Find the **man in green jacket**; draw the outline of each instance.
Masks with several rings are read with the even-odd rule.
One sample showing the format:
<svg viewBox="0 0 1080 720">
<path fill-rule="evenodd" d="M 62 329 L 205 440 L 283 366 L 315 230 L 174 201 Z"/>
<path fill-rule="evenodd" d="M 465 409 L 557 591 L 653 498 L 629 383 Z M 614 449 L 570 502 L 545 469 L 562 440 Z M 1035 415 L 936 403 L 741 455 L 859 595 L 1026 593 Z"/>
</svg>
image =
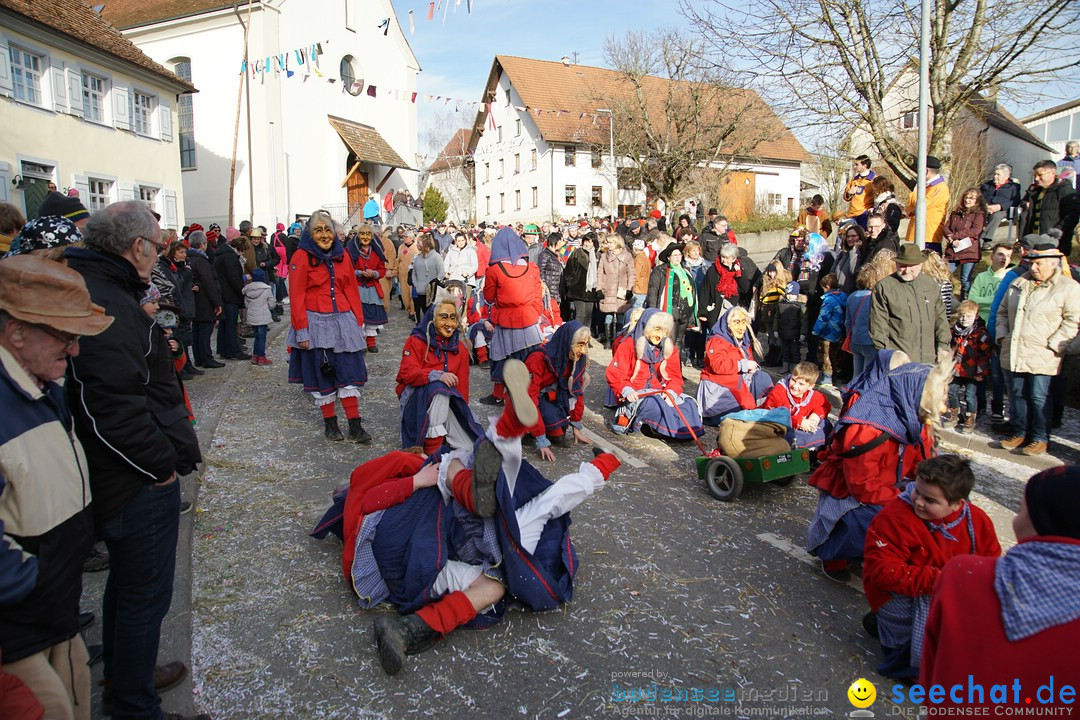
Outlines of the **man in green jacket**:
<svg viewBox="0 0 1080 720">
<path fill-rule="evenodd" d="M 935 363 L 938 350 L 950 350 L 951 335 L 939 284 L 930 277 L 921 275 L 923 255 L 915 243 L 903 243 L 896 258 L 897 271 L 877 284 L 872 294 L 869 324 L 871 337 L 877 349 L 892 349 L 904 351 L 914 363 Z"/>
</svg>

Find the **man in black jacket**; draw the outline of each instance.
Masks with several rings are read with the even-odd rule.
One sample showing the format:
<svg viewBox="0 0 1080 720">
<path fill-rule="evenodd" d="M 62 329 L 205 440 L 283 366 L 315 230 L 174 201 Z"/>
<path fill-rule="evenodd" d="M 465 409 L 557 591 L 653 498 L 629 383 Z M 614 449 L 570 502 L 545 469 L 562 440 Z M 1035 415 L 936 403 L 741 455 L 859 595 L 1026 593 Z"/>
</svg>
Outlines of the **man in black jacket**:
<svg viewBox="0 0 1080 720">
<path fill-rule="evenodd" d="M 1002 163 L 995 167 L 993 177 L 980 186 L 980 191 L 987 204 L 987 210 L 990 214 L 983 233 L 982 242 L 987 243 L 993 243 L 994 234 L 1003 219 L 1007 217 L 1011 218 L 1013 209 L 1019 205 L 1021 198 L 1021 186 L 1011 178 L 1012 169 L 1010 165 Z"/>
<path fill-rule="evenodd" d="M 1063 232 L 1059 243 L 1059 250 L 1067 258 L 1071 253 L 1072 237 L 1080 215 L 1080 198 L 1070 182 L 1057 180 L 1057 167 L 1052 160 L 1045 160 L 1036 164 L 1033 169 L 1034 182 L 1029 188 L 1021 204 L 1023 215 L 1019 235 L 1022 237 L 1029 234 L 1045 234 L 1054 228 Z"/>
<path fill-rule="evenodd" d="M 193 351 L 196 366 L 204 368 L 224 368 L 224 364 L 214 359 L 211 348 L 211 337 L 215 321 L 221 315 L 222 309 L 221 291 L 216 272 L 213 268 L 206 252 L 206 234 L 200 230 L 189 234 L 189 245 L 188 262 L 193 274 L 193 288 L 195 299 L 195 311 Z"/>
<path fill-rule="evenodd" d="M 222 311 L 218 328 L 217 347 L 218 356 L 223 359 L 248 360 L 252 357 L 241 349 L 238 331 L 239 314 L 243 304 L 243 260 L 239 252 L 228 242 L 220 242 L 213 263 L 217 275 L 222 297 Z"/>
<path fill-rule="evenodd" d="M 83 231 L 85 248 L 69 248 L 65 255 L 70 267 L 83 276 L 92 300 L 116 321 L 101 335 L 82 338 L 79 355 L 70 358 L 66 388 L 77 435 L 85 448 L 97 531 L 109 549 L 110 565 L 103 609 L 104 668 L 106 687 L 104 702 L 118 718 L 162 718 L 156 686 L 179 682 L 187 671 L 181 662 L 155 668 L 162 623 L 172 599 L 181 494 L 178 477 L 193 472 L 201 459 L 197 437 L 188 418 L 182 389 L 174 372 L 160 372 L 169 365 L 166 344 L 164 364 L 155 325 L 139 305 L 162 243 L 160 227 L 143 203 L 128 201 L 113 204 L 95 214 Z"/>
</svg>

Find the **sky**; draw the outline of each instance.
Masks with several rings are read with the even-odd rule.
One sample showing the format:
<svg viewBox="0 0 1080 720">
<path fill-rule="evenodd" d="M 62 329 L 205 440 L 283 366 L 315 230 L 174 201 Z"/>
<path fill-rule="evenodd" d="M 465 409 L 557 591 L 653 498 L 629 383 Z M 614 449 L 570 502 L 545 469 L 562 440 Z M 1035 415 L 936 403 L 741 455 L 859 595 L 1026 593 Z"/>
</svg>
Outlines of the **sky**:
<svg viewBox="0 0 1080 720">
<path fill-rule="evenodd" d="M 605 66 L 603 47 L 606 35 L 620 36 L 630 30 L 683 25 L 687 22 L 679 12 L 679 0 L 472 0 L 472 13 L 467 12 L 468 0 L 437 0 L 434 20 L 426 20 L 429 0 L 394 0 L 394 7 L 402 29 L 422 68 L 416 82 L 420 96 L 432 95 L 475 101 L 481 97 L 495 55 L 502 54 L 557 61 L 565 55 L 584 65 Z M 437 107 L 422 101 L 417 105 L 421 154 L 428 151 L 429 128 L 438 128 L 441 139 L 435 153 L 449 140 L 455 128 L 472 126 L 476 108 L 466 107 L 454 113 L 454 102 Z M 1003 97 L 1002 105 L 1019 118 L 1080 96 L 1080 82 L 1050 84 L 1031 94 L 1027 104 L 1019 106 Z M 409 10 L 413 11 L 414 32 L 410 33 Z M 809 139 L 796 132 L 805 143 Z"/>
</svg>

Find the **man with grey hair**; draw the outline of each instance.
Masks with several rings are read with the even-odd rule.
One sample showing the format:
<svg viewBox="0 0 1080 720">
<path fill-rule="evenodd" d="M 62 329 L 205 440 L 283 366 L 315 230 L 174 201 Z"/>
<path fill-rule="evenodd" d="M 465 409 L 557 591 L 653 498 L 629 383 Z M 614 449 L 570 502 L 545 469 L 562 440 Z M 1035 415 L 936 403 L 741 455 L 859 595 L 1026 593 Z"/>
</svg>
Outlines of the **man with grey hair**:
<svg viewBox="0 0 1080 720">
<path fill-rule="evenodd" d="M 103 703 L 115 717 L 161 719 L 159 688 L 175 686 L 186 676 L 187 668 L 179 661 L 155 669 L 161 626 L 172 599 L 181 496 L 178 477 L 193 472 L 202 458 L 169 353 L 153 342 L 156 328 L 140 304 L 162 244 L 160 227 L 144 203 L 132 201 L 114 203 L 93 215 L 83 231 L 85 248 L 69 248 L 64 254 L 70 268 L 83 276 L 92 301 L 116 319 L 101 335 L 81 338 L 79 355 L 70 358 L 66 388 L 78 438 L 85 447 L 97 534 L 105 541 L 111 558 L 103 608 L 104 690 Z"/>
<path fill-rule="evenodd" d="M 202 368 L 221 368 L 225 365 L 214 358 L 211 349 L 211 337 L 215 323 L 222 311 L 222 295 L 217 275 L 206 252 L 206 234 L 202 231 L 193 231 L 188 237 L 189 249 L 187 262 L 192 271 L 193 279 L 192 289 L 195 297 L 195 318 L 193 330 L 193 351 L 195 364 Z"/>
<path fill-rule="evenodd" d="M 992 244 L 995 231 L 1003 219 L 1012 217 L 1013 209 L 1019 205 L 1022 193 L 1020 184 L 1012 179 L 1012 169 L 1010 165 L 1002 163 L 995 167 L 992 178 L 980 185 L 980 191 L 987 204 L 987 210 L 991 214 L 985 226 L 982 239 L 984 244 Z"/>
</svg>

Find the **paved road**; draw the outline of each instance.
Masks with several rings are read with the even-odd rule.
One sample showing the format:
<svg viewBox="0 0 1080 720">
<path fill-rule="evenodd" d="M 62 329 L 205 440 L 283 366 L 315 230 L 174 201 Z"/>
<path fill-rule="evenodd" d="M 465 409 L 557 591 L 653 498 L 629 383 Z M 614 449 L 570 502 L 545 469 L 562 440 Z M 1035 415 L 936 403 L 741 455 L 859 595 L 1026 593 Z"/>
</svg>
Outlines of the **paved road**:
<svg viewBox="0 0 1080 720">
<path fill-rule="evenodd" d="M 324 440 L 321 418 L 307 397 L 285 382 L 284 332 L 273 337 L 268 355 L 276 362 L 268 369 L 238 363 L 190 383 L 207 463 L 198 489 L 196 512 L 184 519 L 177 592 L 163 642 L 162 660 L 192 655 L 193 681 L 165 695 L 166 709 L 208 709 L 217 718 L 344 718 L 460 715 L 482 718 L 589 718 L 625 715 L 789 717 L 805 714 L 847 714 L 846 688 L 859 676 L 878 684 L 877 712 L 889 714 L 885 680 L 874 673 L 879 650 L 859 626 L 866 606 L 857 581 L 850 586 L 826 580 L 800 549 L 817 497 L 805 483 L 750 488 L 733 504 L 712 500 L 693 471 L 694 444 L 667 444 L 638 436 L 615 438 L 600 400 L 608 352 L 594 348 L 585 425 L 606 443 L 614 443 L 627 461 L 606 488 L 573 513 L 573 535 L 581 561 L 573 602 L 560 611 L 540 614 L 511 609 L 504 622 L 486 631 L 459 630 L 391 679 L 382 673 L 374 651 L 371 612 L 360 610 L 341 575 L 341 545 L 334 540 L 316 541 L 306 535 L 328 505 L 330 494 L 356 465 L 399 445 L 398 412 L 393 387 L 400 348 L 409 328 L 403 313 L 395 309 L 380 342 L 382 353 L 367 356 L 371 379 L 361 404 L 365 426 L 376 440 L 370 447 Z M 992 511 L 1004 543 L 1024 480 L 1037 468 L 1058 462 L 992 454 L 985 436 L 948 435 L 975 460 L 982 505 Z M 713 700 L 625 702 L 619 692 L 652 691 L 654 682 L 658 692 L 716 693 Z M 588 448 L 558 449 L 552 476 L 590 458 Z M 473 410 L 483 419 L 491 410 L 474 401 L 490 389 L 485 372 L 472 370 Z M 102 575 L 89 576 L 85 608 L 99 607 Z M 196 480 L 185 480 L 185 497 L 195 497 Z M 698 373 L 688 370 L 688 391 L 693 392 Z M 1068 440 L 1072 463 L 1080 446 Z"/>
</svg>

